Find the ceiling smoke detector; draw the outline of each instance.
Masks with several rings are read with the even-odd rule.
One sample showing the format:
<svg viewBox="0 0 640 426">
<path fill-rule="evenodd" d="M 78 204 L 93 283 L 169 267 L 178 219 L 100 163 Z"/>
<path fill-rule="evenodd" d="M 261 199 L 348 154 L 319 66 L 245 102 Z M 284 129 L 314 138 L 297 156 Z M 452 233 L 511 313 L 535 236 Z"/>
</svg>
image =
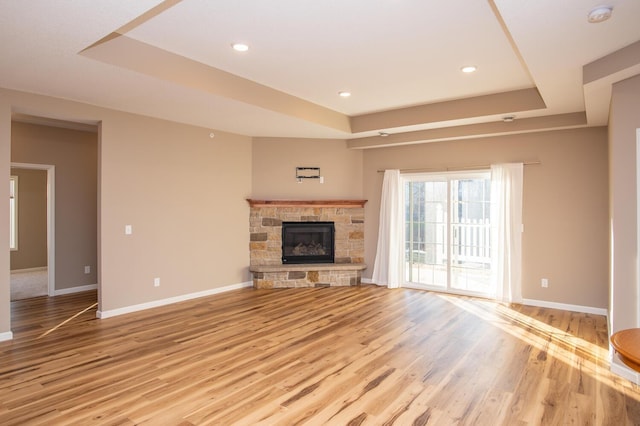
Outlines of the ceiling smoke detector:
<svg viewBox="0 0 640 426">
<path fill-rule="evenodd" d="M 610 18 L 612 12 L 612 8 L 607 6 L 603 6 L 592 9 L 589 13 L 588 16 L 588 23 L 599 23 L 605 21 Z"/>
</svg>

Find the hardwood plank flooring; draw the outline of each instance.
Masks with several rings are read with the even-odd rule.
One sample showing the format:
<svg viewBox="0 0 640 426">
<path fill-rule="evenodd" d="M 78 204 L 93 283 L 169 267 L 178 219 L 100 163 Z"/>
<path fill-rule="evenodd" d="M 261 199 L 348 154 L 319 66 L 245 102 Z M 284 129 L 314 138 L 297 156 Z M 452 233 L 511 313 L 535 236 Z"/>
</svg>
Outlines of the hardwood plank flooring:
<svg viewBox="0 0 640 426">
<path fill-rule="evenodd" d="M 359 425 L 627 425 L 640 424 L 640 387 L 609 372 L 606 317 L 519 305 L 507 306 L 486 300 L 405 289 L 390 290 L 373 286 L 267 290 L 244 289 L 104 320 L 95 319 L 95 292 L 12 302 L 14 340 L 0 343 L 0 425 L 66 424 L 135 425 L 292 425 L 296 424 Z"/>
</svg>

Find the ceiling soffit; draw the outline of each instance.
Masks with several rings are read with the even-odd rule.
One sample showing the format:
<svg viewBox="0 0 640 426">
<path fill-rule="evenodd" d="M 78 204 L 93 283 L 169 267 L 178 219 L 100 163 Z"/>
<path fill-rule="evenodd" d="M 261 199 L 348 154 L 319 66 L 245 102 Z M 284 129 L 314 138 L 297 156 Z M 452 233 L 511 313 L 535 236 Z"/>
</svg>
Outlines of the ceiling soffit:
<svg viewBox="0 0 640 426">
<path fill-rule="evenodd" d="M 529 87 L 392 109 L 375 112 L 349 115 L 241 76 L 170 51 L 129 36 L 129 34 L 181 2 L 181 0 L 166 0 L 80 52 L 86 57 L 209 94 L 219 98 L 230 99 L 266 110 L 335 130 L 348 140 L 351 148 L 362 148 L 476 137 L 606 124 L 595 119 L 591 122 L 589 113 L 558 113 L 554 110 L 549 110 L 540 92 L 533 82 L 529 70 L 494 2 L 488 2 L 505 37 L 531 83 Z M 610 85 L 613 80 L 638 72 L 638 59 L 614 71 L 606 71 L 606 66 L 597 61 L 584 67 L 585 101 L 589 110 L 595 111 L 603 105 L 602 98 L 610 94 Z M 517 123 L 502 123 L 502 116 L 519 113 Z M 392 133 L 390 137 L 380 139 L 377 132 Z M 638 57 L 636 48 L 630 49 L 632 56 Z M 593 117 L 603 117 L 602 110 Z M 604 68 L 604 75 L 597 74 Z"/>
<path fill-rule="evenodd" d="M 354 149 L 377 148 L 392 146 L 462 139 L 467 139 L 492 136 L 502 136 L 516 134 L 584 127 L 587 125 L 585 112 L 578 112 L 556 115 L 518 119 L 510 122 L 496 121 L 473 124 L 422 130 L 390 134 L 383 137 L 379 135 L 360 138 L 354 138 L 347 141 L 347 146 Z"/>
<path fill-rule="evenodd" d="M 467 98 L 411 107 L 355 116 L 351 118 L 351 126 L 353 133 L 357 133 L 374 130 L 395 128 L 419 124 L 440 122 L 500 114 L 542 109 L 547 108 L 537 89 L 532 88 L 494 94 Z"/>
<path fill-rule="evenodd" d="M 187 58 L 147 44 L 120 34 L 114 33 L 83 51 L 82 55 L 104 62 L 177 84 L 206 92 L 213 95 L 235 100 L 339 130 L 346 133 L 350 132 L 349 120 L 345 115 L 277 90 Z"/>
<path fill-rule="evenodd" d="M 587 118 L 590 125 L 607 125 L 612 86 L 615 83 L 634 76 L 640 74 L 640 40 L 606 56 L 590 63 L 583 67 L 583 88 Z"/>
<path fill-rule="evenodd" d="M 536 87 L 455 100 L 450 100 L 372 113 L 349 116 L 303 99 L 258 83 L 127 36 L 131 32 L 178 4 L 182 0 L 166 0 L 80 52 L 87 57 L 187 87 L 206 92 L 215 96 L 231 99 L 307 121 L 343 132 L 346 139 L 359 134 L 363 135 L 382 129 L 393 129 L 410 134 L 403 129 L 408 127 L 451 122 L 465 124 L 465 119 L 532 110 L 545 109 L 544 103 Z M 499 23 L 504 30 L 503 22 Z"/>
</svg>

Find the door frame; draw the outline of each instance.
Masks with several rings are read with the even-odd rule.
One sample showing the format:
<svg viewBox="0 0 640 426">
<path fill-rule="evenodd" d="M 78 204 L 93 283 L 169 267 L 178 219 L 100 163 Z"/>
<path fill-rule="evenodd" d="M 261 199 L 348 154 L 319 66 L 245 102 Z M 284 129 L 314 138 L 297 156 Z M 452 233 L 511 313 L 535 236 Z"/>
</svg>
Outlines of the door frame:
<svg viewBox="0 0 640 426">
<path fill-rule="evenodd" d="M 14 168 L 36 170 L 47 170 L 47 260 L 48 282 L 48 296 L 55 296 L 55 165 L 11 162 L 10 167 Z"/>
</svg>

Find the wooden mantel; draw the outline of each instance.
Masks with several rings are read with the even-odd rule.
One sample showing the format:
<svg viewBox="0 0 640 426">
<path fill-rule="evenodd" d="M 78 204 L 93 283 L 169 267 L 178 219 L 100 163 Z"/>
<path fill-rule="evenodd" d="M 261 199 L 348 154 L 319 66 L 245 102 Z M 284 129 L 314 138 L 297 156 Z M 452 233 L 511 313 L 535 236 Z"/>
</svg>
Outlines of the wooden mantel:
<svg viewBox="0 0 640 426">
<path fill-rule="evenodd" d="M 352 208 L 363 208 L 367 200 L 264 200 L 246 199 L 251 207 L 329 207 Z"/>
</svg>

